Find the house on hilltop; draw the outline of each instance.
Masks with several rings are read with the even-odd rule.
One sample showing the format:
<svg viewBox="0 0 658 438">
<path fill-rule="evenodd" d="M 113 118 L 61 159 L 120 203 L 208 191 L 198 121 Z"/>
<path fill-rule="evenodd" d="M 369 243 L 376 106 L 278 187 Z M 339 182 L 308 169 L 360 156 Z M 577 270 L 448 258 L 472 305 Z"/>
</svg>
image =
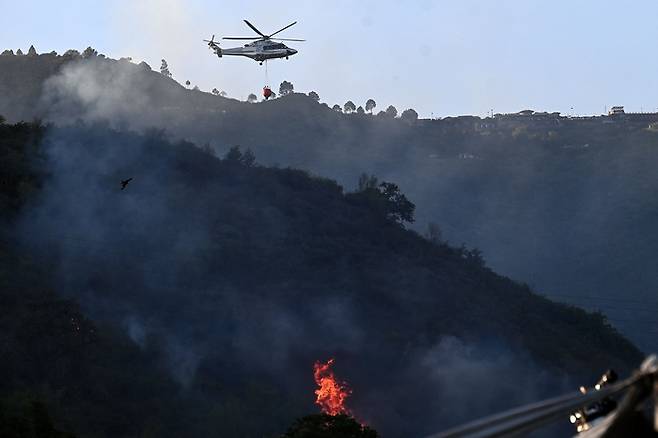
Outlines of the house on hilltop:
<svg viewBox="0 0 658 438">
<path fill-rule="evenodd" d="M 610 116 L 617 115 L 621 115 L 625 114 L 624 107 L 622 106 L 612 106 L 608 112 L 609 117 Z"/>
</svg>

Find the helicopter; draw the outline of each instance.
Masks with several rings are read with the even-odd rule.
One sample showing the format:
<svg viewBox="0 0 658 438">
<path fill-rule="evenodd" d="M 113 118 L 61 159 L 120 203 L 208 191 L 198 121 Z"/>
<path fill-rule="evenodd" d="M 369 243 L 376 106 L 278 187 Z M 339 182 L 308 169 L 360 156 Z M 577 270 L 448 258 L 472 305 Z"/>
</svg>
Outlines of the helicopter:
<svg viewBox="0 0 658 438">
<path fill-rule="evenodd" d="M 283 58 L 289 59 L 289 57 L 297 53 L 297 50 L 288 47 L 284 44 L 276 41 L 296 41 L 300 42 L 306 40 L 300 39 L 276 38 L 271 38 L 274 36 L 296 24 L 296 21 L 269 35 L 264 34 L 255 27 L 255 26 L 245 19 L 244 22 L 260 37 L 223 37 L 224 40 L 253 40 L 253 42 L 246 44 L 242 47 L 230 48 L 224 49 L 220 48 L 219 43 L 215 41 L 215 35 L 212 36 L 211 40 L 202 40 L 208 43 L 208 47 L 220 58 L 225 55 L 244 56 L 253 59 L 261 64 L 268 59 Z"/>
</svg>

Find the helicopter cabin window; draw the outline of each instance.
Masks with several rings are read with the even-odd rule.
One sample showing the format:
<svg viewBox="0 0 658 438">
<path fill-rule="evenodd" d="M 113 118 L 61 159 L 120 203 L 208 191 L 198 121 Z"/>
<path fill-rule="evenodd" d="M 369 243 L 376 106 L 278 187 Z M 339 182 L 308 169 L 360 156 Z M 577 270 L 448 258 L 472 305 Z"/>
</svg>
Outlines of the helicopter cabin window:
<svg viewBox="0 0 658 438">
<path fill-rule="evenodd" d="M 273 44 L 264 47 L 264 50 L 271 50 L 282 49 L 286 47 L 282 44 Z"/>
</svg>

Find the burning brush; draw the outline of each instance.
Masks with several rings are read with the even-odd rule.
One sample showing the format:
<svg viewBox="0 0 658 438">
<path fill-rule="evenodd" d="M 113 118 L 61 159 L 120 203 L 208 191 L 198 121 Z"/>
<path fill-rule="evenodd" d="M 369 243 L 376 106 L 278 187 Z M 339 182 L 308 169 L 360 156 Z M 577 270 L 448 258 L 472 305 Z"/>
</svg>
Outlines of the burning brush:
<svg viewBox="0 0 658 438">
<path fill-rule="evenodd" d="M 315 381 L 319 388 L 315 390 L 316 398 L 316 402 L 321 408 L 322 412 L 334 416 L 340 414 L 352 415 L 345 405 L 345 401 L 352 392 L 345 382 L 339 382 L 335 377 L 331 367 L 334 362 L 333 358 L 324 363 L 317 361 L 314 365 L 314 375 Z"/>
</svg>

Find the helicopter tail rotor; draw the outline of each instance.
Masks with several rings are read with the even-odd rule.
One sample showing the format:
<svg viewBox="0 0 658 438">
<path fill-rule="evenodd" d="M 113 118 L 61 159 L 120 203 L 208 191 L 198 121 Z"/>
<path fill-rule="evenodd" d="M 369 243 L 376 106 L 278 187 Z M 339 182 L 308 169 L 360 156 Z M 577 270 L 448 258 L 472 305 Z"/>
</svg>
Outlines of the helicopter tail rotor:
<svg viewBox="0 0 658 438">
<path fill-rule="evenodd" d="M 203 41 L 208 43 L 208 47 L 216 53 L 218 57 L 222 57 L 222 51 L 220 47 L 218 42 L 215 42 L 214 37 L 215 39 L 215 35 L 213 35 L 211 39 L 212 40 L 203 40 Z"/>
<path fill-rule="evenodd" d="M 211 48 L 216 45 L 218 44 L 214 41 L 215 35 L 212 35 L 212 36 L 211 40 L 204 40 L 202 41 L 207 42 L 209 47 Z"/>
</svg>

